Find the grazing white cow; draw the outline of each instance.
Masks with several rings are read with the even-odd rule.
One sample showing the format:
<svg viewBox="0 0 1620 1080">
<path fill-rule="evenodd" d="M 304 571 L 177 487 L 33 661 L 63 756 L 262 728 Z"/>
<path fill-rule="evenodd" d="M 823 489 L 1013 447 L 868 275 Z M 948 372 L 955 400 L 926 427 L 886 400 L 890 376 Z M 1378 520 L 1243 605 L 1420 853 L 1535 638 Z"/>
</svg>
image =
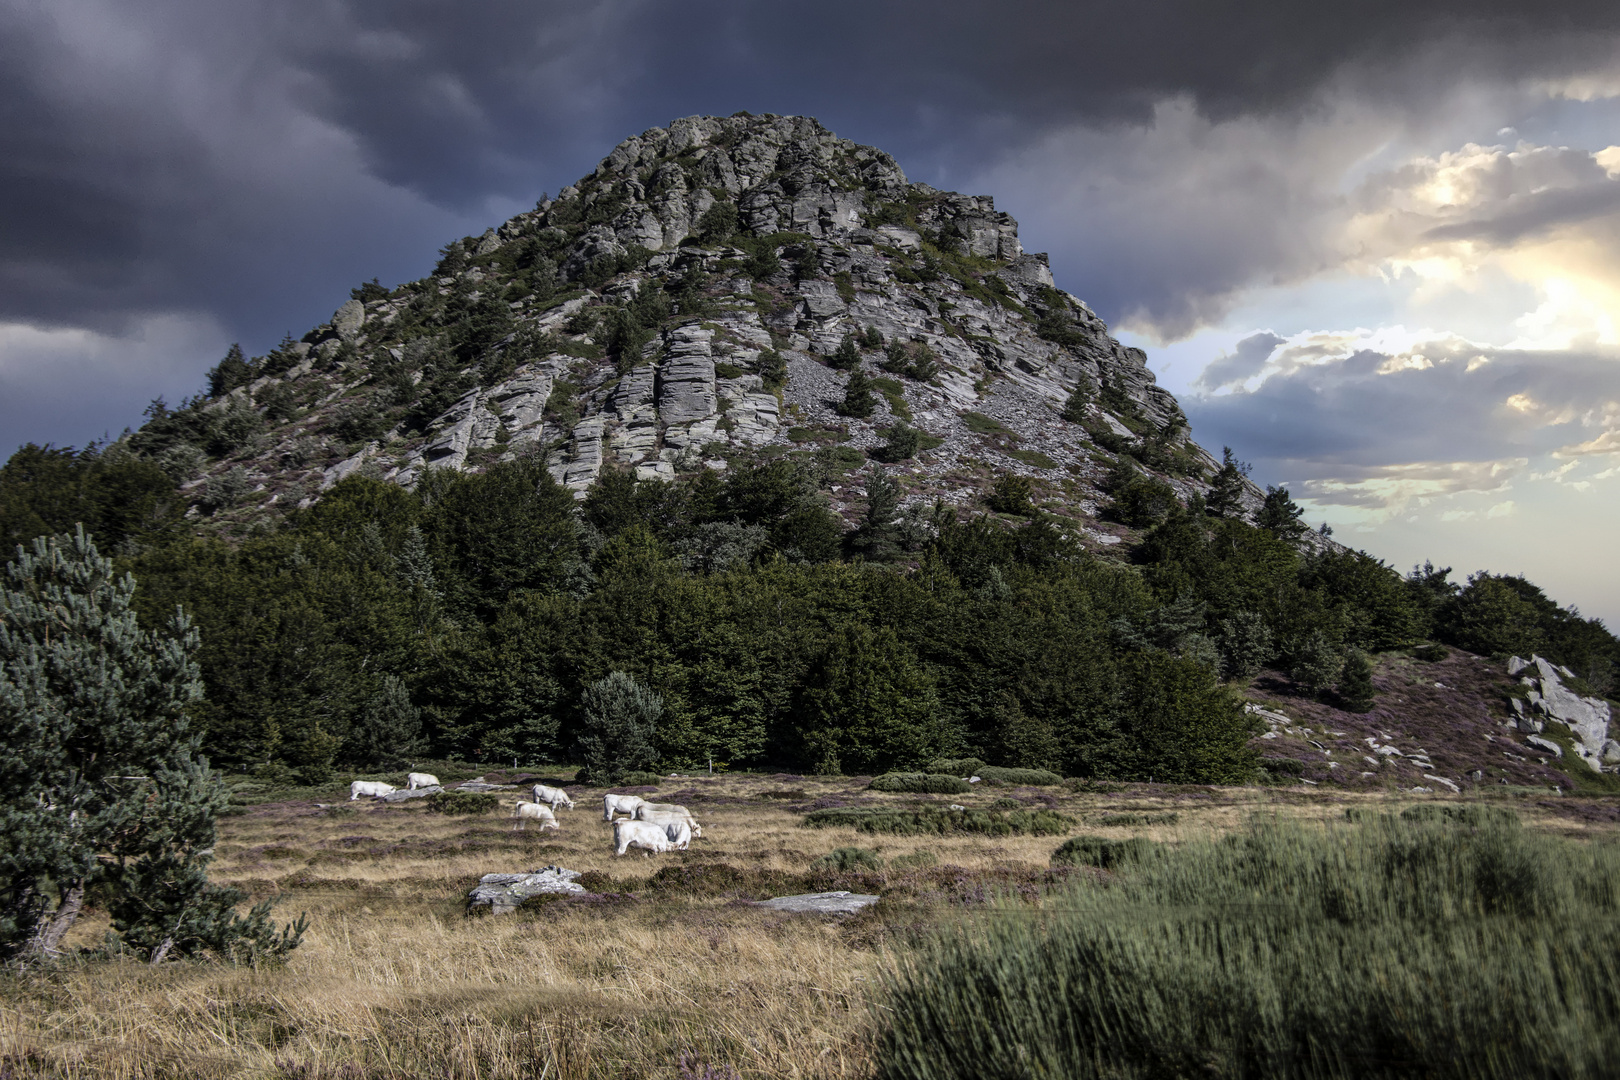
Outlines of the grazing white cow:
<svg viewBox="0 0 1620 1080">
<path fill-rule="evenodd" d="M 362 795 L 380 797 L 398 790 L 393 786 L 383 782 L 373 782 L 356 780 L 350 784 L 350 801 L 354 801 Z"/>
<path fill-rule="evenodd" d="M 649 822 L 630 820 L 614 822 L 614 839 L 617 855 L 622 856 L 631 845 L 645 849 L 644 855 L 667 852 L 674 847 L 664 826 Z"/>
<path fill-rule="evenodd" d="M 440 782 L 437 777 L 431 774 L 412 772 L 407 776 L 407 790 L 415 790 L 419 788 L 423 788 L 440 786 Z"/>
<path fill-rule="evenodd" d="M 697 835 L 695 824 L 688 819 L 673 819 L 662 822 L 668 840 L 677 850 L 687 850 L 693 836 Z M 656 820 L 653 824 L 659 824 Z"/>
<path fill-rule="evenodd" d="M 636 809 L 635 819 L 665 825 L 676 823 L 684 823 L 689 829 L 691 836 L 701 838 L 702 832 L 694 817 L 688 812 L 674 813 L 652 809 L 650 805 L 646 804 Z"/>
<path fill-rule="evenodd" d="M 547 803 L 554 811 L 559 804 L 566 805 L 569 810 L 574 809 L 574 802 L 563 789 L 537 784 L 532 789 L 534 800 L 538 803 Z"/>
<path fill-rule="evenodd" d="M 560 831 L 560 827 L 551 809 L 543 804 L 521 801 L 516 804 L 512 816 L 518 820 L 513 830 L 526 827 L 527 820 L 538 820 L 542 830 L 548 828 Z"/>
<path fill-rule="evenodd" d="M 603 796 L 604 812 L 604 821 L 612 822 L 616 815 L 621 813 L 633 818 L 636 810 L 644 801 L 639 796 L 607 794 Z"/>
</svg>

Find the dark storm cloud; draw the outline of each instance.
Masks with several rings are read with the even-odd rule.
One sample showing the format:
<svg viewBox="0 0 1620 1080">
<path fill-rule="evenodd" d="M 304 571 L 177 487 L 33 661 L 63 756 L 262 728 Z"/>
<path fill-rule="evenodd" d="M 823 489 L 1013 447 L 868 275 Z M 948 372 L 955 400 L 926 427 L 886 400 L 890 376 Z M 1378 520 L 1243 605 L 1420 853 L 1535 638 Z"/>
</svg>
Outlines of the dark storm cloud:
<svg viewBox="0 0 1620 1080">
<path fill-rule="evenodd" d="M 927 4 L 837 0 L 813 5 L 746 2 L 334 0 L 215 4 L 194 0 L 0 0 L 0 323 L 93 328 L 116 337 L 155 317 L 182 316 L 257 350 L 324 317 L 360 278 L 407 279 L 428 269 L 434 249 L 463 231 L 475 231 L 584 173 L 620 138 L 685 114 L 742 110 L 815 114 L 841 134 L 890 149 L 914 175 L 964 175 L 1064 128 L 1130 129 L 1166 98 L 1185 98 L 1203 118 L 1306 116 L 1327 89 L 1415 108 L 1469 71 L 1499 82 L 1586 72 L 1612 56 L 1620 7 L 1580 0 L 1548 4 L 1370 2 L 1315 6 L 1281 1 L 1213 5 L 1186 0 Z M 1236 238 L 1191 261 L 1171 251 L 1151 214 L 1107 242 L 1135 246 L 1125 273 L 1092 272 L 1074 283 L 1107 310 L 1166 310 L 1182 295 L 1183 323 L 1210 309 L 1199 281 L 1237 263 L 1252 275 L 1291 234 L 1281 229 L 1247 255 Z"/>
<path fill-rule="evenodd" d="M 1262 371 L 1276 347 L 1287 340 L 1269 332 L 1260 332 L 1239 341 L 1233 352 L 1214 361 L 1205 368 L 1197 381 L 1200 386 L 1212 391 L 1243 382 Z"/>
</svg>

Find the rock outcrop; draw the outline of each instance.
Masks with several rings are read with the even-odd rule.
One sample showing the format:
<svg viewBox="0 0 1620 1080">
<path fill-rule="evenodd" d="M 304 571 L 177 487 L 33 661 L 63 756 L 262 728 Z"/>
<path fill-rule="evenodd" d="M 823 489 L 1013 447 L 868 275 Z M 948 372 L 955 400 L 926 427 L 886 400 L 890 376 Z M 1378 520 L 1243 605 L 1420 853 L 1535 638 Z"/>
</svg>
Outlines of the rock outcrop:
<svg viewBox="0 0 1620 1080">
<path fill-rule="evenodd" d="M 1574 677 L 1573 672 L 1556 666 L 1537 655 L 1527 661 L 1515 656 L 1509 661 L 1508 674 L 1520 676 L 1520 683 L 1526 690 L 1525 696 L 1510 699 L 1515 715 L 1512 725 L 1529 736 L 1527 742 L 1558 757 L 1562 757 L 1562 749 L 1554 741 L 1541 737 L 1548 723 L 1563 725 L 1573 737 L 1575 753 L 1594 771 L 1620 771 L 1620 742 L 1610 737 L 1611 710 L 1607 701 L 1597 697 L 1579 695 L 1565 686 L 1562 679 Z"/>
<path fill-rule="evenodd" d="M 528 873 L 495 873 L 483 875 L 478 885 L 469 893 L 467 902 L 469 910 L 486 907 L 495 915 L 510 913 L 532 896 L 551 894 L 582 895 L 588 891 L 576 881 L 582 873 L 553 865 Z"/>
<path fill-rule="evenodd" d="M 924 448 L 904 462 L 855 459 L 861 472 L 887 471 L 902 478 L 907 500 L 972 504 L 1000 472 L 1027 475 L 1050 508 L 1080 519 L 1096 512 L 1095 485 L 1115 455 L 1131 456 L 1186 497 L 1204 490 L 1218 463 L 1192 441 L 1176 399 L 1156 383 L 1141 351 L 1123 346 L 1085 303 L 1057 287 L 1045 255 L 1025 251 L 1017 223 L 987 196 L 958 194 L 911 182 L 889 154 L 836 137 L 811 118 L 741 115 L 684 118 L 623 141 L 589 176 L 481 236 L 450 245 L 434 275 L 391 291 L 360 290 L 326 323 L 257 364 L 263 375 L 234 395 L 263 414 L 269 429 L 249 456 L 208 468 L 247 467 L 261 507 L 289 497 L 309 501 L 348 475 L 371 475 L 413 487 L 431 469 L 480 470 L 494 462 L 536 455 L 558 481 L 581 495 L 608 468 L 662 480 L 765 455 L 840 452 L 875 450 L 901 421 L 921 431 Z M 870 415 L 849 417 L 839 410 L 852 366 L 878 382 Z M 858 480 L 830 491 L 834 507 L 853 513 L 863 485 Z"/>
</svg>

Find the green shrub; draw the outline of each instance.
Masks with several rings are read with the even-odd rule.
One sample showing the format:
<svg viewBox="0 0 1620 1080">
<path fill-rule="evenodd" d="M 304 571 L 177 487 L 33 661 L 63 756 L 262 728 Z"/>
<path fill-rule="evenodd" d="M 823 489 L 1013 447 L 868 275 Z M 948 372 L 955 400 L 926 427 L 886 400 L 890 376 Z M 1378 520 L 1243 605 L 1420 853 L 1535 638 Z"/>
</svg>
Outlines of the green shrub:
<svg viewBox="0 0 1620 1080">
<path fill-rule="evenodd" d="M 1136 812 L 1108 813 L 1100 815 L 1096 822 L 1098 826 L 1113 827 L 1148 826 L 1174 823 L 1179 820 L 1179 813 L 1172 811 L 1152 813 Z"/>
<path fill-rule="evenodd" d="M 500 799 L 496 794 L 445 790 L 427 797 L 426 802 L 429 810 L 438 813 L 450 815 L 480 815 L 494 813 L 499 809 Z"/>
<path fill-rule="evenodd" d="M 852 827 L 863 833 L 902 835 L 946 835 L 957 833 L 997 836 L 1018 835 L 1061 835 L 1075 824 L 1072 818 L 1050 810 L 1000 812 L 996 811 L 931 809 L 910 811 L 861 808 L 835 808 L 808 813 L 802 824 L 807 827 Z"/>
<path fill-rule="evenodd" d="M 990 809 L 994 810 L 1013 809 L 1021 809 L 1023 804 L 1016 799 L 1008 797 L 998 797 L 991 802 Z"/>
<path fill-rule="evenodd" d="M 1065 846 L 1068 860 L 1116 859 L 1117 873 L 1104 880 L 1080 875 L 1038 916 L 1010 907 L 968 933 L 946 933 L 921 946 L 890 978 L 876 1015 L 881 1026 L 875 1075 L 886 1080 L 1035 1076 L 1091 1077 L 1240 1076 L 1252 1078 L 1606 1076 L 1620 1052 L 1614 956 L 1620 948 L 1620 848 L 1488 825 L 1475 829 L 1386 817 L 1360 827 L 1314 828 L 1258 824 L 1228 837 L 1103 854 L 1087 837 Z"/>
<path fill-rule="evenodd" d="M 1063 783 L 1063 778 L 1057 774 L 1047 770 L 990 766 L 981 765 L 976 774 L 983 780 L 990 783 L 1036 786 L 1055 786 Z"/>
<path fill-rule="evenodd" d="M 932 851 L 922 850 L 903 855 L 897 856 L 890 860 L 889 866 L 891 870 L 900 871 L 931 868 L 938 865 L 938 858 Z"/>
<path fill-rule="evenodd" d="M 813 870 L 831 870 L 843 872 L 869 871 L 874 873 L 882 870 L 882 862 L 875 851 L 857 847 L 840 847 L 812 862 L 809 868 Z"/>
<path fill-rule="evenodd" d="M 1432 663 L 1441 661 L 1449 657 L 1449 650 L 1443 645 L 1430 643 L 1411 649 L 1411 655 L 1423 662 Z"/>
<path fill-rule="evenodd" d="M 630 771 L 622 775 L 619 779 L 619 786 L 660 786 L 666 778 L 657 773 L 646 771 Z"/>
<path fill-rule="evenodd" d="M 1054 866 L 1093 867 L 1112 870 L 1118 867 L 1137 862 L 1151 847 L 1151 842 L 1138 838 L 1115 840 L 1092 836 L 1080 836 L 1069 839 L 1052 854 L 1050 862 Z"/>
<path fill-rule="evenodd" d="M 890 773 L 875 777 L 868 786 L 873 791 L 940 794 L 961 794 L 972 791 L 971 785 L 959 777 L 942 774 L 916 773 Z"/>
<path fill-rule="evenodd" d="M 975 758 L 963 758 L 959 759 L 943 758 L 937 758 L 928 762 L 925 767 L 928 772 L 948 774 L 964 778 L 978 775 L 978 771 L 986 767 L 982 760 Z"/>
</svg>

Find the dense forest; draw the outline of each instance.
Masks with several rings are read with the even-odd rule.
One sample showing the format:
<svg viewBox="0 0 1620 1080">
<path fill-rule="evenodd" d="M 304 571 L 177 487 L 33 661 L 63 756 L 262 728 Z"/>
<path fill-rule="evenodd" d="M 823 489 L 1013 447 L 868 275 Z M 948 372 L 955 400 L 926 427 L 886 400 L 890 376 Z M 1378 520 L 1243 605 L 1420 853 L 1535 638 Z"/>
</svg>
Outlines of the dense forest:
<svg viewBox="0 0 1620 1080">
<path fill-rule="evenodd" d="M 813 459 L 780 459 L 672 484 L 610 472 L 579 502 L 530 457 L 476 474 L 430 470 L 414 492 L 364 476 L 343 480 L 312 505 L 231 541 L 197 532 L 169 475 L 119 444 L 82 450 L 24 447 L 0 470 L 0 536 L 8 547 L 82 523 L 138 582 L 137 607 L 149 626 L 182 605 L 201 629 L 205 701 L 195 709 L 205 751 L 217 766 L 281 781 L 323 782 L 340 769 L 376 768 L 441 757 L 536 764 L 579 759 L 584 691 L 617 670 L 634 678 L 661 703 L 652 742 L 663 767 L 759 767 L 855 774 L 915 765 L 941 753 L 1086 777 L 1241 783 L 1255 774 L 1252 733 L 1235 690 L 1264 667 L 1288 673 L 1301 691 L 1366 709 L 1366 654 L 1436 640 L 1484 654 L 1539 653 L 1569 666 L 1597 693 L 1610 692 L 1620 644 L 1601 624 L 1560 606 L 1523 578 L 1478 573 L 1461 583 L 1429 564 L 1405 576 L 1360 552 L 1300 547 L 1286 502 L 1260 526 L 1202 503 L 1172 506 L 1120 557 L 1088 554 L 1057 520 L 1026 506 L 965 517 L 949 506 L 899 508 L 897 487 L 880 477 L 868 482 L 866 518 L 850 532 L 824 503 L 830 474 Z"/>
</svg>

